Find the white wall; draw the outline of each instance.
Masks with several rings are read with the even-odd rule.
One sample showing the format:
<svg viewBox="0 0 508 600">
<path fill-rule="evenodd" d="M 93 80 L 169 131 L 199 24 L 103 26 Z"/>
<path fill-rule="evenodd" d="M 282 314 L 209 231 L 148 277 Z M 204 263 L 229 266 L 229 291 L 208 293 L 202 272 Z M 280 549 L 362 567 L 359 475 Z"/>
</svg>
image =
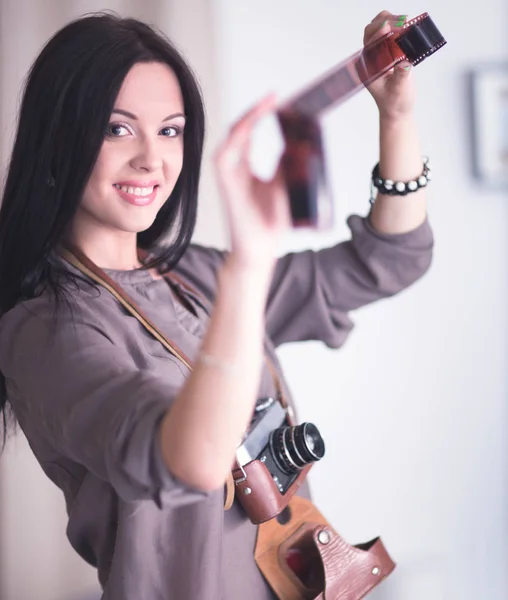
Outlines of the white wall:
<svg viewBox="0 0 508 600">
<path fill-rule="evenodd" d="M 508 337 L 508 199 L 506 191 L 486 192 L 471 179 L 469 160 L 470 145 L 464 75 L 469 66 L 485 61 L 507 59 L 508 7 L 505 0 L 488 0 L 467 10 L 462 3 L 431 0 L 384 5 L 370 0 L 346 4 L 330 0 L 258 0 L 254 2 L 216 0 L 224 122 L 229 122 L 271 89 L 283 97 L 361 47 L 363 27 L 382 9 L 414 16 L 427 10 L 449 44 L 414 70 L 419 90 L 417 113 L 425 152 L 430 155 L 434 170 L 429 212 L 436 238 L 434 264 L 425 278 L 396 298 L 364 308 L 354 315 L 356 329 L 341 351 L 331 351 L 314 342 L 281 350 L 285 369 L 303 416 L 320 426 L 327 443 L 327 456 L 311 473 L 316 502 L 343 535 L 353 543 L 381 534 L 399 567 L 372 598 L 396 600 L 502 599 L 508 597 L 507 487 Z M 332 182 L 339 220 L 332 235 L 296 234 L 288 239 L 285 249 L 323 246 L 348 235 L 344 219 L 352 212 L 366 214 L 370 171 L 378 157 L 376 108 L 366 91 L 326 116 L 325 125 Z"/>
</svg>

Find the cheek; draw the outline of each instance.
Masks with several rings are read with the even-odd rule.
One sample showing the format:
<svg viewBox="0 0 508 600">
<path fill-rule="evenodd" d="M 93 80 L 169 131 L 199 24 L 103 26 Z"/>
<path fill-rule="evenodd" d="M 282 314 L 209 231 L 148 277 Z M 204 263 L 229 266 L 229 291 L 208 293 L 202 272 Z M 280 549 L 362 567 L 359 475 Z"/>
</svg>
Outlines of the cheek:
<svg viewBox="0 0 508 600">
<path fill-rule="evenodd" d="M 94 211 L 95 208 L 103 203 L 102 198 L 107 191 L 106 185 L 108 184 L 108 176 L 111 172 L 111 162 L 105 154 L 106 153 L 101 152 L 97 160 L 93 170 L 84 191 L 81 203 L 81 206 L 86 209 Z"/>
<path fill-rule="evenodd" d="M 115 155 L 108 151 L 103 147 L 96 162 L 86 187 L 85 192 L 85 196 L 103 194 L 107 192 L 115 173 L 118 173 L 118 157 L 115 161 Z"/>
<path fill-rule="evenodd" d="M 87 184 L 87 189 L 96 189 L 97 187 L 104 178 L 107 171 L 107 162 L 105 154 L 103 151 L 101 151 L 95 164 L 90 177 Z"/>
<path fill-rule="evenodd" d="M 119 167 L 122 163 L 123 160 L 121 154 L 117 152 L 113 152 L 106 147 L 103 147 L 99 155 L 92 173 L 90 180 L 95 185 L 99 185 L 108 181 L 118 172 Z"/>
<path fill-rule="evenodd" d="M 165 160 L 164 160 L 166 172 L 165 175 L 166 181 L 171 182 L 172 185 L 174 185 L 179 176 L 183 166 L 183 144 L 181 144 L 177 147 L 172 149 L 165 154 Z"/>
</svg>

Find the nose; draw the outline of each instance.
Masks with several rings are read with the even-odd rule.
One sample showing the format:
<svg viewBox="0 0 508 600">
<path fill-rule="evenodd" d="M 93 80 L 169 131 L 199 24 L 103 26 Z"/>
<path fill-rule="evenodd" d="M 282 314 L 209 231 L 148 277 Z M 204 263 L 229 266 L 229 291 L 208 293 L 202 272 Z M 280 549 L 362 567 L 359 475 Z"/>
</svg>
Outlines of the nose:
<svg viewBox="0 0 508 600">
<path fill-rule="evenodd" d="M 162 165 L 162 156 L 159 148 L 159 151 L 156 143 L 148 139 L 140 140 L 137 151 L 130 162 L 131 166 L 135 169 L 149 172 L 153 172 L 161 169 Z"/>
</svg>

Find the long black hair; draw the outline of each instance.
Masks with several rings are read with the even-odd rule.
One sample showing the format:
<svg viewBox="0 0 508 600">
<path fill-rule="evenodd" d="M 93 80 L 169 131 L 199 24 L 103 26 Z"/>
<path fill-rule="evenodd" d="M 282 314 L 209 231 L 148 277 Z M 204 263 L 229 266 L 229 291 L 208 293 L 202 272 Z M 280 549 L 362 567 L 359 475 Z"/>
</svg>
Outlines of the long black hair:
<svg viewBox="0 0 508 600">
<path fill-rule="evenodd" d="M 181 88 L 186 115 L 183 167 L 169 200 L 164 204 L 150 228 L 138 234 L 138 246 L 150 250 L 166 239 L 172 239 L 149 265 L 173 268 L 190 243 L 196 223 L 197 199 L 204 135 L 204 109 L 200 91 L 193 73 L 180 53 L 164 34 L 145 23 L 108 12 L 87 14 L 67 24 L 50 39 L 31 67 L 25 84 L 14 145 L 7 172 L 0 210 L 0 317 L 21 301 L 35 297 L 49 289 L 57 299 L 65 296 L 63 273 L 56 255 L 57 248 L 73 219 L 101 148 L 114 104 L 124 79 L 131 68 L 137 63 L 158 62 L 166 64 L 175 72 Z M 0 410 L 2 417 L 3 447 L 11 415 L 8 407 L 5 379 L 0 372 Z"/>
</svg>

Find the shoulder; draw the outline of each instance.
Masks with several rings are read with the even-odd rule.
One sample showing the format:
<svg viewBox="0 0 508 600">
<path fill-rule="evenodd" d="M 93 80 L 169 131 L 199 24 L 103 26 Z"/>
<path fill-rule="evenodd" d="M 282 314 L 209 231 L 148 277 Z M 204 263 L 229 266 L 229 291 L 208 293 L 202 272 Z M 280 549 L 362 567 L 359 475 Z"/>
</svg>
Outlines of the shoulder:
<svg viewBox="0 0 508 600">
<path fill-rule="evenodd" d="M 177 270 L 184 271 L 194 271 L 197 275 L 201 274 L 205 275 L 208 272 L 212 272 L 217 271 L 227 255 L 227 251 L 198 244 L 190 244 L 186 251 L 178 263 Z"/>
<path fill-rule="evenodd" d="M 182 257 L 175 268 L 174 272 L 210 299 L 215 297 L 217 286 L 217 274 L 225 259 L 228 253 L 228 250 L 222 250 L 198 244 L 191 244 Z"/>
<path fill-rule="evenodd" d="M 52 321 L 57 317 L 65 321 L 71 319 L 76 321 L 95 322 L 103 320 L 97 310 L 98 304 L 107 305 L 110 295 L 90 280 L 78 276 L 74 280 L 66 282 L 61 287 L 61 293 L 57 299 L 54 293 L 48 289 L 36 297 L 22 301 L 0 318 L 0 331 L 11 323 L 18 323 L 31 320 Z"/>
<path fill-rule="evenodd" d="M 23 301 L 19 303 L 0 318 L 0 366 L 8 356 L 13 354 L 19 346 L 28 344 L 42 346 L 52 338 L 61 334 L 71 335 L 75 328 L 86 328 L 101 332 L 107 337 L 107 329 L 104 325 L 109 322 L 108 311 L 113 311 L 107 296 L 92 286 L 83 282 L 76 288 L 72 287 L 66 288 L 65 296 L 57 302 L 54 295 L 48 291 L 35 298 Z"/>
</svg>

